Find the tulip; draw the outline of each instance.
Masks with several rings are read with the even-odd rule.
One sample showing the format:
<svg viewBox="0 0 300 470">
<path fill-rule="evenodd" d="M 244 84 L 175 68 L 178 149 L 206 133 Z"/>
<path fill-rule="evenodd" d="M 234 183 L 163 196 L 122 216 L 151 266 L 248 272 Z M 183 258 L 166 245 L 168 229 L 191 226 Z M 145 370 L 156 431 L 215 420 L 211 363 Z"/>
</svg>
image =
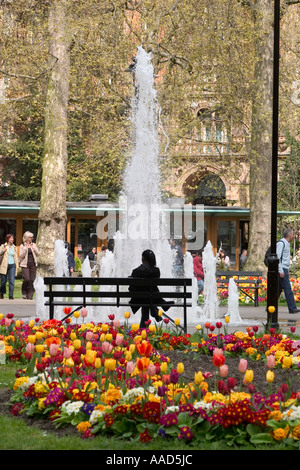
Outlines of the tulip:
<svg viewBox="0 0 300 470">
<path fill-rule="evenodd" d="M 118 328 L 120 325 L 120 320 L 116 319 L 114 321 L 113 319 L 113 324 L 114 328 Z"/>
<path fill-rule="evenodd" d="M 164 373 L 167 371 L 168 364 L 167 362 L 163 362 L 160 367 L 161 372 Z"/>
<path fill-rule="evenodd" d="M 219 354 L 221 355 L 213 355 L 213 364 L 217 367 L 221 367 L 225 362 L 225 358 L 223 354 Z"/>
<path fill-rule="evenodd" d="M 97 369 L 101 368 L 102 362 L 101 364 L 101 360 L 98 356 L 95 360 L 94 367 Z"/>
<path fill-rule="evenodd" d="M 64 347 L 63 352 L 63 356 L 65 359 L 69 359 L 71 356 L 73 352 L 73 349 L 69 347 Z"/>
<path fill-rule="evenodd" d="M 177 326 L 180 325 L 180 319 L 178 318 L 174 320 L 174 324 Z"/>
<path fill-rule="evenodd" d="M 237 379 L 230 377 L 227 380 L 227 384 L 229 389 L 233 389 L 236 385 L 237 381 Z"/>
<path fill-rule="evenodd" d="M 44 345 L 42 344 L 38 344 L 40 345 L 36 345 L 35 348 L 37 353 L 43 353 L 44 349 Z"/>
<path fill-rule="evenodd" d="M 87 316 L 88 312 L 87 308 L 83 307 L 80 312 L 82 317 L 85 318 Z"/>
<path fill-rule="evenodd" d="M 111 333 L 106 333 L 105 337 L 106 341 L 111 341 L 112 339 L 113 338 Z"/>
<path fill-rule="evenodd" d="M 36 340 L 36 336 L 34 335 L 28 335 L 27 340 L 29 343 L 34 344 Z"/>
<path fill-rule="evenodd" d="M 34 344 L 30 343 L 27 343 L 25 350 L 26 350 L 26 353 L 31 354 L 33 353 L 34 349 Z"/>
<path fill-rule="evenodd" d="M 170 384 L 170 376 L 169 374 L 165 374 L 163 375 L 162 376 L 162 382 L 166 385 Z"/>
<path fill-rule="evenodd" d="M 194 374 L 194 381 L 196 385 L 200 385 L 204 380 L 204 377 L 201 371 L 200 371 Z"/>
<path fill-rule="evenodd" d="M 92 331 L 87 331 L 86 334 L 86 339 L 87 341 L 91 341 L 92 340 L 94 335 Z"/>
<path fill-rule="evenodd" d="M 37 331 L 35 334 L 35 335 L 37 339 L 37 340 L 41 340 L 44 336 L 44 333 L 40 331 Z"/>
<path fill-rule="evenodd" d="M 124 316 L 126 319 L 130 318 L 131 315 L 130 312 L 126 312 L 125 311 Z"/>
<path fill-rule="evenodd" d="M 147 357 L 142 357 L 137 359 L 136 365 L 139 371 L 146 371 L 149 365 L 150 361 L 151 360 Z"/>
<path fill-rule="evenodd" d="M 229 323 L 230 321 L 230 317 L 229 316 L 225 316 L 224 319 L 226 323 Z"/>
<path fill-rule="evenodd" d="M 35 322 L 33 319 L 29 321 L 28 325 L 31 329 L 32 327 L 33 329 Z"/>
<path fill-rule="evenodd" d="M 223 350 L 219 348 L 215 348 L 213 352 L 213 355 L 223 355 Z"/>
<path fill-rule="evenodd" d="M 109 354 L 110 354 L 113 348 L 113 347 L 109 342 L 105 341 L 106 342 L 103 342 L 101 347 L 103 352 Z"/>
<path fill-rule="evenodd" d="M 245 373 L 247 369 L 247 360 L 245 359 L 240 359 L 239 365 L 238 367 L 238 371 L 242 373 Z"/>
<path fill-rule="evenodd" d="M 274 368 L 276 364 L 276 360 L 274 355 L 271 355 L 267 356 L 267 367 L 270 369 Z"/>
<path fill-rule="evenodd" d="M 154 324 L 150 324 L 152 325 L 149 325 L 149 331 L 153 333 L 156 332 L 156 326 Z"/>
<path fill-rule="evenodd" d="M 268 383 L 272 383 L 274 380 L 274 372 L 270 370 L 268 370 L 266 375 L 266 379 Z"/>
<path fill-rule="evenodd" d="M 246 383 L 247 384 L 252 382 L 254 377 L 254 375 L 253 370 L 246 370 L 244 378 L 244 383 Z"/>
<path fill-rule="evenodd" d="M 177 371 L 180 375 L 181 374 L 184 372 L 184 364 L 182 363 L 178 363 L 177 366 Z"/>
<path fill-rule="evenodd" d="M 73 314 L 76 319 L 78 319 L 80 316 L 80 311 L 76 311 L 78 310 L 74 311 L 74 313 Z"/>
<path fill-rule="evenodd" d="M 156 373 L 156 368 L 154 364 L 149 364 L 148 368 L 147 369 L 147 373 L 149 376 L 150 377 L 154 376 Z"/>
<path fill-rule="evenodd" d="M 80 349 L 81 345 L 81 341 L 78 339 L 77 339 L 73 341 L 73 345 L 76 350 Z"/>
<path fill-rule="evenodd" d="M 137 343 L 136 346 L 136 348 L 138 352 L 141 356 L 144 356 L 149 357 L 150 353 L 151 354 L 153 347 L 148 341 L 142 341 L 141 343 Z"/>
<path fill-rule="evenodd" d="M 222 322 L 216 322 L 216 326 L 219 330 L 222 326 Z"/>
<path fill-rule="evenodd" d="M 127 373 L 132 374 L 134 372 L 135 368 L 135 363 L 132 361 L 128 361 L 126 365 L 126 371 Z"/>
<path fill-rule="evenodd" d="M 224 378 L 227 377 L 228 373 L 228 366 L 225 364 L 223 365 L 219 368 L 220 376 Z"/>
<path fill-rule="evenodd" d="M 111 358 L 110 359 L 106 359 L 104 363 L 104 367 L 109 370 L 115 370 L 116 366 L 116 360 Z"/>
<path fill-rule="evenodd" d="M 119 334 L 117 334 L 116 337 L 115 341 L 118 346 L 122 344 L 123 340 L 123 336 Z"/>
<path fill-rule="evenodd" d="M 269 306 L 268 309 L 269 313 L 274 313 L 276 309 L 275 308 L 274 306 Z"/>
<path fill-rule="evenodd" d="M 126 361 L 131 361 L 132 357 L 132 355 L 130 351 L 126 351 L 125 350 L 124 355 Z"/>
<path fill-rule="evenodd" d="M 56 356 L 58 352 L 59 347 L 58 344 L 55 343 L 51 343 L 49 348 L 49 352 L 51 356 Z"/>
</svg>

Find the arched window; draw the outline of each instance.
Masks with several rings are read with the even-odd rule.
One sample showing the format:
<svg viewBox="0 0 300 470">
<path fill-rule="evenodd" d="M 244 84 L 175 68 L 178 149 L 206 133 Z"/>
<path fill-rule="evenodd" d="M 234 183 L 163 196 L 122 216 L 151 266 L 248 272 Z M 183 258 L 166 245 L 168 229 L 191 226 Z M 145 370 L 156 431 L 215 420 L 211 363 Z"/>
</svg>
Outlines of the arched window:
<svg viewBox="0 0 300 470">
<path fill-rule="evenodd" d="M 194 204 L 202 204 L 210 206 L 226 206 L 226 189 L 225 185 L 222 180 L 218 175 L 210 174 L 203 177 L 199 183 L 196 189 L 194 197 Z"/>
</svg>

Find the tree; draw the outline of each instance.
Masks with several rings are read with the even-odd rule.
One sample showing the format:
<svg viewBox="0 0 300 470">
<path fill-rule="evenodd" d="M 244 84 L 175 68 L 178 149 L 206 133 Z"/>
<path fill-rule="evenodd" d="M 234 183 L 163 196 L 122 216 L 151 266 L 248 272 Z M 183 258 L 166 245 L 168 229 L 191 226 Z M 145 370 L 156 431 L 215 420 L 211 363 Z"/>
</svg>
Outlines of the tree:
<svg viewBox="0 0 300 470">
<path fill-rule="evenodd" d="M 43 163 L 42 188 L 40 203 L 39 220 L 37 243 L 40 248 L 41 253 L 39 257 L 39 272 L 45 275 L 54 265 L 54 244 L 57 239 L 64 240 L 66 227 L 66 200 L 67 166 L 68 159 L 67 152 L 68 119 L 67 115 L 69 91 L 70 59 L 70 37 L 67 27 L 67 5 L 65 0 L 52 0 L 49 10 L 49 47 L 50 59 L 53 65 L 49 75 L 45 108 L 45 139 Z"/>
</svg>

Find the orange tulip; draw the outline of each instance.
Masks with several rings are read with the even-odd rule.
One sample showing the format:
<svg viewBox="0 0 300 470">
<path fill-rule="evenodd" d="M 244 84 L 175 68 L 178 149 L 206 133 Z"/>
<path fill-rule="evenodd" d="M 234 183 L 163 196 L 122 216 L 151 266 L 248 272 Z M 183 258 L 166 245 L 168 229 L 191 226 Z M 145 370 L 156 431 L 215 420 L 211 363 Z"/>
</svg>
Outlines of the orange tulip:
<svg viewBox="0 0 300 470">
<path fill-rule="evenodd" d="M 137 343 L 136 346 L 136 348 L 138 352 L 141 356 L 145 356 L 148 357 L 151 353 L 153 348 L 151 344 L 150 343 L 146 341 L 142 341 L 141 343 Z"/>
<path fill-rule="evenodd" d="M 146 371 L 149 365 L 150 361 L 151 360 L 147 357 L 140 357 L 142 358 L 137 358 L 136 365 L 139 371 Z"/>
<path fill-rule="evenodd" d="M 51 344 L 55 344 L 59 346 L 61 343 L 61 341 L 59 337 L 55 337 L 51 336 L 51 337 L 46 338 L 46 340 L 45 340 L 48 347 L 49 348 Z"/>
</svg>

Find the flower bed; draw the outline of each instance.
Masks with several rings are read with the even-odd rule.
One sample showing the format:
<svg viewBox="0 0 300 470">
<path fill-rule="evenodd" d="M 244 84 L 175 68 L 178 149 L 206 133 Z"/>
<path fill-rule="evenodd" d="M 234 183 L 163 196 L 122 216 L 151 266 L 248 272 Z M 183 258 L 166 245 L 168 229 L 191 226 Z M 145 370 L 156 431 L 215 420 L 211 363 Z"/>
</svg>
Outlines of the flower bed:
<svg viewBox="0 0 300 470">
<path fill-rule="evenodd" d="M 243 292 L 239 292 L 239 302 L 241 305 L 246 304 L 254 304 L 254 302 L 249 296 L 253 296 L 253 291 L 250 287 L 252 287 L 249 285 L 249 289 L 247 289 L 247 283 L 243 288 Z M 300 278 L 291 277 L 290 279 L 296 303 L 300 301 Z M 259 288 L 258 293 L 258 302 L 266 302 L 267 298 L 267 280 L 260 278 L 262 281 Z M 219 287 L 217 290 L 218 297 L 220 301 L 227 301 L 228 297 L 228 289 Z M 243 279 L 242 277 L 239 279 Z M 203 293 L 202 296 L 203 298 Z"/>
<path fill-rule="evenodd" d="M 112 314 L 106 323 L 85 322 L 86 310 L 84 310 L 81 324 L 76 313 L 76 322 L 63 324 L 55 320 L 41 322 L 37 319 L 26 324 L 8 315 L 0 321 L 0 338 L 5 344 L 7 361 L 19 361 L 22 365 L 17 373 L 11 405 L 13 415 L 24 413 L 31 417 L 51 420 L 54 426 L 75 426 L 83 438 L 91 438 L 100 433 L 107 435 L 148 442 L 156 438 L 182 440 L 198 447 L 202 442 L 225 438 L 228 445 L 251 443 L 255 445 L 262 443 L 275 444 L 280 441 L 291 447 L 299 448 L 300 439 L 300 387 L 284 382 L 273 391 L 274 375 L 288 370 L 290 374 L 299 374 L 299 342 L 286 335 L 271 330 L 269 334 L 259 335 L 255 327 L 250 328 L 244 333 L 226 334 L 226 323 L 206 324 L 203 328 L 197 327 L 193 335 L 182 335 L 168 328 L 168 323 L 149 324 L 147 329 L 140 330 L 138 324 L 128 325 L 128 312 L 122 325 Z M 193 377 L 186 378 L 184 360 L 173 364 L 170 358 L 176 350 L 192 364 L 192 358 L 202 357 L 209 358 L 210 370 L 195 370 Z M 268 393 L 263 393 L 255 389 L 251 361 L 265 370 L 265 379 L 268 385 Z M 239 381 L 229 369 L 227 363 L 233 357 L 237 358 Z"/>
</svg>

